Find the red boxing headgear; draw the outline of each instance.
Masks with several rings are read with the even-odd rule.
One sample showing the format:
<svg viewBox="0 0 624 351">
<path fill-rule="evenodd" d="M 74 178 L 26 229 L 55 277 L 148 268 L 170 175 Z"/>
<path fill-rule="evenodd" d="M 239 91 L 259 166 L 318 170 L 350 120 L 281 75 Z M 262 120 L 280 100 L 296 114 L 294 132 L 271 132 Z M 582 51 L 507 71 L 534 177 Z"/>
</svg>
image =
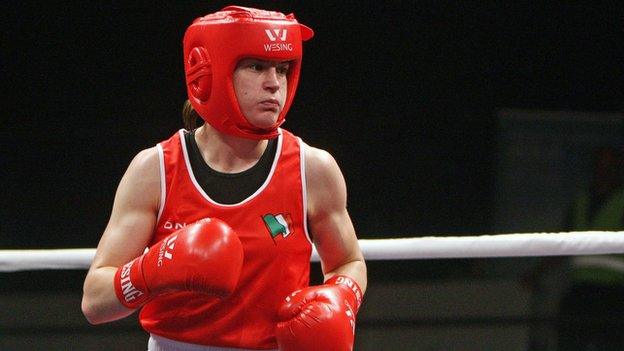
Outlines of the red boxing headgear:
<svg viewBox="0 0 624 351">
<path fill-rule="evenodd" d="M 310 28 L 298 23 L 293 14 L 285 15 L 283 13 L 229 5 L 218 12 L 196 19 L 186 31 L 183 42 L 184 64 L 189 101 L 197 113 L 209 124 L 222 133 L 252 139 L 269 139 L 278 136 L 277 129 L 283 122 L 293 100 L 299 79 L 302 55 L 302 42 L 309 39 L 314 35 Z M 266 60 L 283 61 L 291 61 L 287 78 L 287 94 L 285 104 L 274 126 L 264 129 L 253 126 L 241 112 L 233 85 L 233 74 L 239 61 L 250 57 Z"/>
</svg>

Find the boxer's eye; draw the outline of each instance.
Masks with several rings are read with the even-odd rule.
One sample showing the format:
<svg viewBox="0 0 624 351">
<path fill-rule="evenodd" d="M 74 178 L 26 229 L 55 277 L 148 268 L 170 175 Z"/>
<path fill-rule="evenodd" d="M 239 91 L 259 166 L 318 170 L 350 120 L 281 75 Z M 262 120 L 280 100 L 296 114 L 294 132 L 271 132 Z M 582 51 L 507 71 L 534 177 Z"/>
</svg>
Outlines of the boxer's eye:
<svg viewBox="0 0 624 351">
<path fill-rule="evenodd" d="M 276 69 L 277 73 L 281 75 L 285 75 L 288 73 L 290 66 L 290 64 L 288 63 L 284 63 L 277 65 Z"/>
</svg>

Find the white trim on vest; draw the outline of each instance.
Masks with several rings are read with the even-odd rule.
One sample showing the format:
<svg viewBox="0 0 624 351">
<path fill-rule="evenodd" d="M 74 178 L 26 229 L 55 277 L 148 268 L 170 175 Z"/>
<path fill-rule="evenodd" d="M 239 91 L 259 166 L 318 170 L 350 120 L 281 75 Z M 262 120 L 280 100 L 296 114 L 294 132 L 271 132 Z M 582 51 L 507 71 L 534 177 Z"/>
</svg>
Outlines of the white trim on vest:
<svg viewBox="0 0 624 351">
<path fill-rule="evenodd" d="M 300 172 L 300 176 L 302 184 L 302 197 L 303 219 L 303 227 L 306 238 L 311 245 L 313 245 L 312 241 L 309 234 L 307 218 L 307 190 L 305 160 L 305 148 L 308 145 L 304 143 L 301 138 L 297 137 L 299 143 L 300 153 L 300 166 L 301 168 Z"/>
<path fill-rule="evenodd" d="M 157 144 L 157 148 L 159 159 L 160 186 L 160 201 L 158 213 L 157 218 L 157 223 L 159 222 L 162 214 L 164 210 L 166 198 L 166 173 L 165 168 L 164 151 L 161 144 Z"/>
</svg>

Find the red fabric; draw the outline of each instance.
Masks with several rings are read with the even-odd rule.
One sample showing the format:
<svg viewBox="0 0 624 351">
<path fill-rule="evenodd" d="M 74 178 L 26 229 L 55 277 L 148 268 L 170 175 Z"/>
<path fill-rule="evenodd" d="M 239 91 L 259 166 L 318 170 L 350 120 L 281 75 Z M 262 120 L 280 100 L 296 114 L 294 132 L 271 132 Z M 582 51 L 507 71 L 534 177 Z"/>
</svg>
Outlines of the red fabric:
<svg viewBox="0 0 624 351">
<path fill-rule="evenodd" d="M 278 155 L 277 163 L 265 187 L 251 197 L 236 205 L 220 205 L 209 199 L 194 183 L 188 169 L 189 165 L 183 146 L 182 130 L 161 144 L 164 156 L 166 198 L 153 239 L 154 244 L 179 228 L 205 217 L 218 218 L 229 224 L 237 234 L 243 246 L 244 261 L 239 282 L 233 294 L 223 300 L 190 292 L 181 292 L 155 298 L 144 306 L 140 314 L 140 321 L 146 331 L 171 339 L 191 343 L 218 346 L 257 349 L 267 349 L 276 348 L 275 331 L 278 307 L 288 294 L 309 285 L 310 258 L 312 247 L 304 229 L 303 180 L 301 173 L 300 146 L 299 139 L 282 129 L 278 142 Z M 277 216 L 281 214 L 291 222 L 290 234 L 273 236 L 262 217 L 268 214 Z"/>
</svg>

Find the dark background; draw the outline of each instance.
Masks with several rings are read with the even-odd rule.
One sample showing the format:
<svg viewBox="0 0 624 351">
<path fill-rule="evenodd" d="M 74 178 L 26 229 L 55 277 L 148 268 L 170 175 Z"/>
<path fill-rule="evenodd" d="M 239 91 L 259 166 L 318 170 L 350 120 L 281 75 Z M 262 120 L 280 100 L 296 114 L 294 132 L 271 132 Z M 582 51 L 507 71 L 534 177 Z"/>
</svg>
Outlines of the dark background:
<svg viewBox="0 0 624 351">
<path fill-rule="evenodd" d="M 611 2 L 548 3 L 404 2 L 260 2 L 238 1 L 242 4 L 295 13 L 301 22 L 315 29 L 315 37 L 305 44 L 302 78 L 295 101 L 284 127 L 301 136 L 308 143 L 330 151 L 341 166 L 349 187 L 349 209 L 360 239 L 484 233 L 490 231 L 497 139 L 497 111 L 503 108 L 588 111 L 622 111 L 622 9 Z M 186 26 L 198 16 L 220 9 L 231 2 L 209 1 L 146 2 L 142 4 L 43 1 L 2 2 L 2 75 L 3 87 L 1 248 L 52 248 L 95 247 L 108 219 L 116 186 L 134 154 L 170 136 L 182 126 L 181 107 L 185 97 L 181 41 Z M 463 274 L 464 260 L 413 264 L 392 262 L 386 266 L 397 280 L 402 272 L 412 277 L 426 276 L 433 266 L 449 274 Z M 7 275 L 30 286 L 34 272 Z M 80 288 L 80 277 L 68 284 Z M 381 272 L 374 262 L 370 272 Z"/>
</svg>

